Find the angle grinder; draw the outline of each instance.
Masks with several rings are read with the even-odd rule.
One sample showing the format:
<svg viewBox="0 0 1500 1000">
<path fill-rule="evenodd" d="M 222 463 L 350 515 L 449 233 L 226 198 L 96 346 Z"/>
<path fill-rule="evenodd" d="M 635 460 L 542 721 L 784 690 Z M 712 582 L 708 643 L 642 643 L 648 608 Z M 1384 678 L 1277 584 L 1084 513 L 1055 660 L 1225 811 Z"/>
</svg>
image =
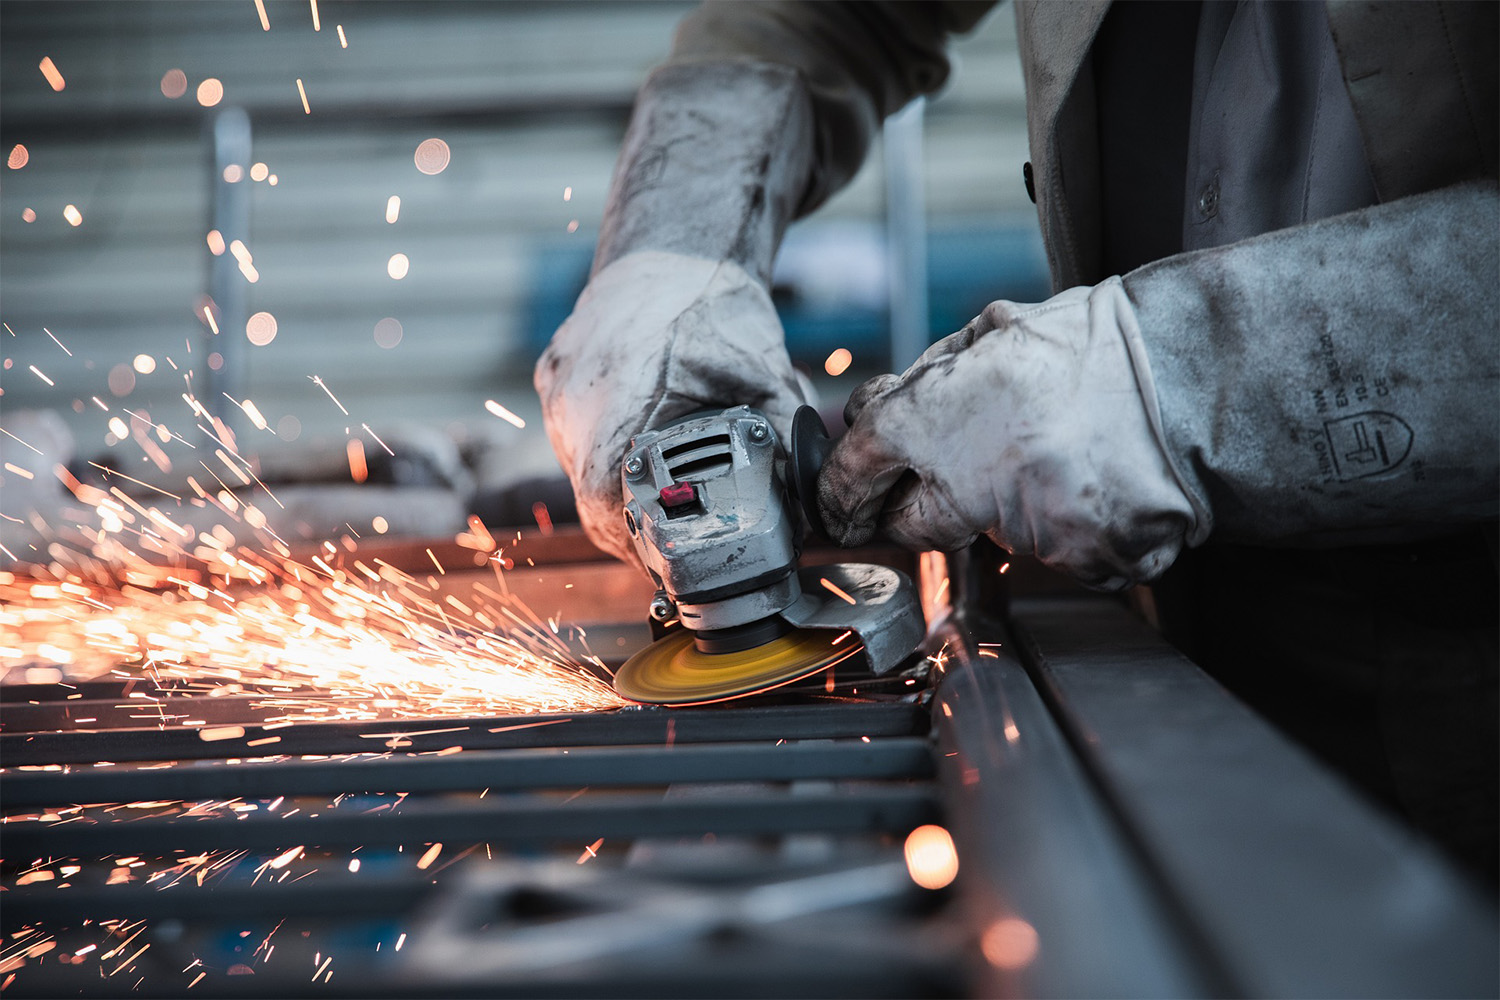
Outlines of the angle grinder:
<svg viewBox="0 0 1500 1000">
<path fill-rule="evenodd" d="M 763 413 L 746 405 L 698 414 L 634 437 L 622 465 L 625 522 L 640 558 L 658 588 L 649 610 L 658 639 L 624 663 L 614 678 L 615 691 L 634 701 L 669 705 L 697 704 L 742 697 L 786 685 L 859 656 L 872 674 L 888 673 L 922 641 L 926 630 L 912 583 L 903 573 L 883 566 L 851 563 L 798 569 L 804 531 L 801 514 L 818 526 L 814 483 L 831 444 L 816 410 L 804 406 L 795 415 L 790 442 L 782 442 Z"/>
</svg>

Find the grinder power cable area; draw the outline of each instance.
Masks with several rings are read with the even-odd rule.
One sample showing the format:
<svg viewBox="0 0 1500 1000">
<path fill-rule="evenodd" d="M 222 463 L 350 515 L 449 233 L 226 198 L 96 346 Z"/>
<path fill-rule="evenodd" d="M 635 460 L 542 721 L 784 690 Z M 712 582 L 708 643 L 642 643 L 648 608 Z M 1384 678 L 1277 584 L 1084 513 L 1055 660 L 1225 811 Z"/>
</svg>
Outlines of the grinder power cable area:
<svg viewBox="0 0 1500 1000">
<path fill-rule="evenodd" d="M 634 438 L 622 464 L 625 522 L 642 562 L 658 589 L 649 610 L 657 640 L 627 660 L 614 676 L 615 691 L 632 701 L 668 705 L 698 704 L 748 696 L 789 684 L 858 657 L 871 674 L 889 673 L 917 647 L 927 631 L 912 582 L 901 572 L 883 566 L 854 563 L 798 568 L 804 536 L 803 517 L 817 525 L 814 483 L 831 444 L 815 409 L 803 406 L 794 417 L 790 441 L 783 444 L 763 413 L 746 405 L 699 413 Z"/>
</svg>

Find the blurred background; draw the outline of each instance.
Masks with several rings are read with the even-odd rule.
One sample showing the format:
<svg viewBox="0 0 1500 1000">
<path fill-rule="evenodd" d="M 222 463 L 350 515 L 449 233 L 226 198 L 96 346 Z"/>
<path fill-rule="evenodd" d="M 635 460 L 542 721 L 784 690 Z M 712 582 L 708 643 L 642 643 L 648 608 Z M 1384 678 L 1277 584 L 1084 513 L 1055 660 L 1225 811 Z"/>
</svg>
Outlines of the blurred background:
<svg viewBox="0 0 1500 1000">
<path fill-rule="evenodd" d="M 270 468 L 342 466 L 346 443 L 454 441 L 483 495 L 557 474 L 531 385 L 532 363 L 583 287 L 610 175 L 637 86 L 665 53 L 688 3 L 284 0 L 5 2 L 0 11 L 0 135 L 8 159 L 0 192 L 0 316 L 5 323 L 0 415 L 51 410 L 72 435 L 75 467 L 93 460 L 157 482 L 168 474 L 147 464 L 137 432 L 165 425 L 184 442 L 196 440 L 186 389 L 237 433 L 241 452 Z M 1049 291 L 1035 217 L 1021 178 L 1026 152 L 1023 94 L 1011 11 L 1003 9 L 954 46 L 955 71 L 945 92 L 904 115 L 853 183 L 787 237 L 774 288 L 794 360 L 812 374 L 832 412 L 863 377 L 906 365 L 925 342 L 954 331 L 994 298 L 1041 299 Z"/>
</svg>

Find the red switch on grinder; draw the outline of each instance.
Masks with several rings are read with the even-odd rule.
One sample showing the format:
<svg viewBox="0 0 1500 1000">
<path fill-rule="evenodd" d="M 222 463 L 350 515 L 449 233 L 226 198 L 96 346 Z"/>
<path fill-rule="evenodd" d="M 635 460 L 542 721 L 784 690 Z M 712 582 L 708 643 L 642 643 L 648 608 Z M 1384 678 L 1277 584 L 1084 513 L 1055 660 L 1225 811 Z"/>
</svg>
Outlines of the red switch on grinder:
<svg viewBox="0 0 1500 1000">
<path fill-rule="evenodd" d="M 659 502 L 668 516 L 678 516 L 700 506 L 700 498 L 695 484 L 690 482 L 679 482 L 662 488 L 659 493 Z"/>
</svg>

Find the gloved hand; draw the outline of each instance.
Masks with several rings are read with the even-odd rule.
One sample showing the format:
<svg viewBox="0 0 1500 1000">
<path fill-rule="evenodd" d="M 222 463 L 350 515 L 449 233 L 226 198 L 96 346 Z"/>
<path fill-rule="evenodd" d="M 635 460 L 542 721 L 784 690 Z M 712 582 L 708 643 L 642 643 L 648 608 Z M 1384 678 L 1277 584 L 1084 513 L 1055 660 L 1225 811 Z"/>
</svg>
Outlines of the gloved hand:
<svg viewBox="0 0 1500 1000">
<path fill-rule="evenodd" d="M 1151 374 L 1132 306 L 1118 277 L 1091 288 L 1074 288 L 1036 306 L 997 301 L 961 331 L 932 346 L 903 376 L 882 375 L 857 389 L 846 412 L 851 428 L 830 455 L 819 476 L 819 504 L 829 535 L 843 546 L 861 544 L 878 531 L 902 545 L 950 551 L 965 546 L 981 533 L 1013 551 L 1031 554 L 1099 589 L 1114 589 L 1158 576 L 1185 546 L 1200 542 L 1211 528 L 1208 508 L 1183 485 L 1165 450 Z"/>
<path fill-rule="evenodd" d="M 766 289 L 738 264 L 645 250 L 618 259 L 594 276 L 537 365 L 536 380 L 549 438 L 576 491 L 580 521 L 595 543 L 620 558 L 635 562 L 634 548 L 624 527 L 620 465 L 632 436 L 698 410 L 745 404 L 762 409 L 785 441 L 793 413 L 805 400 L 784 345 L 782 328 Z"/>
<path fill-rule="evenodd" d="M 788 433 L 792 415 L 803 399 L 767 289 L 773 257 L 786 225 L 809 188 L 812 159 L 812 111 L 805 85 L 797 72 L 784 66 L 740 61 L 669 65 L 654 72 L 640 94 L 612 184 L 590 282 L 536 367 L 535 378 L 549 438 L 575 489 L 581 523 L 597 545 L 628 562 L 637 559 L 624 527 L 620 465 L 632 436 L 700 409 L 748 404 L 764 410 L 779 434 Z"/>
</svg>

